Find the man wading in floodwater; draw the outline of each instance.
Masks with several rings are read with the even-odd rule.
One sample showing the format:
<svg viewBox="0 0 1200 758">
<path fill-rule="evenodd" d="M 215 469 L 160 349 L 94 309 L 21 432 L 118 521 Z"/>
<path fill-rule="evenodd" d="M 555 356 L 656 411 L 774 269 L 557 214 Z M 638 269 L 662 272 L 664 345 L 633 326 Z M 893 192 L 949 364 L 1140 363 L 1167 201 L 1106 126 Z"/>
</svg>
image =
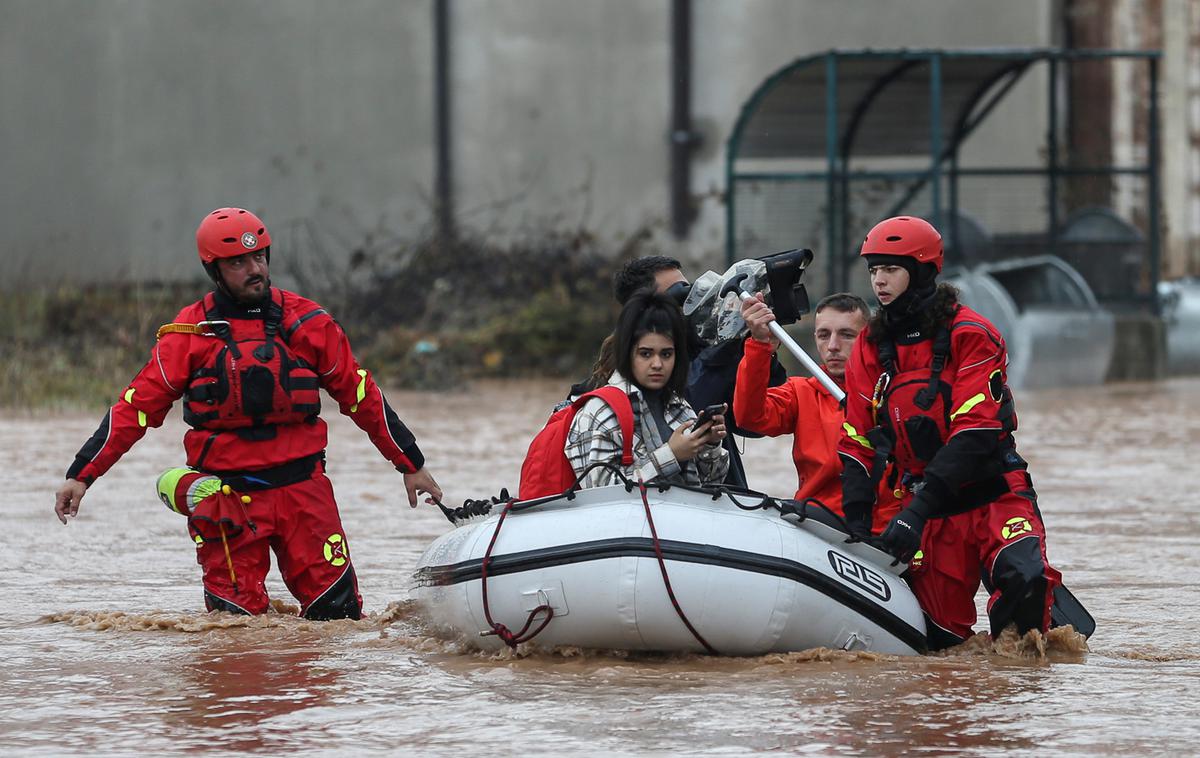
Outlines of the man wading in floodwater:
<svg viewBox="0 0 1200 758">
<path fill-rule="evenodd" d="M 414 437 L 390 407 L 368 371 L 358 366 L 346 336 L 330 315 L 312 300 L 269 286 L 270 235 L 256 215 L 237 208 L 221 208 L 206 216 L 196 232 L 199 257 L 217 287 L 201 300 L 183 309 L 172 323 L 162 327 L 151 357 L 77 454 L 56 497 L 55 512 L 64 525 L 77 514 L 84 492 L 151 428 L 160 426 L 175 400 L 184 398 L 184 420 L 192 427 L 183 437 L 189 469 L 168 471 L 160 481 L 160 492 L 171 507 L 186 514 L 202 568 L 206 608 L 248 614 L 263 614 L 269 605 L 264 580 L 270 564 L 268 546 L 274 550 L 286 585 L 301 603 L 301 615 L 311 619 L 360 618 L 362 602 L 331 485 L 323 470 L 328 428 L 320 416 L 319 388 L 324 388 L 403 476 L 410 506 L 416 506 L 419 493 L 440 500 L 443 492 L 427 469 Z M 163 481 L 186 492 L 180 499 L 163 489 Z M 225 513 L 210 512 L 214 505 L 228 509 Z"/>
</svg>

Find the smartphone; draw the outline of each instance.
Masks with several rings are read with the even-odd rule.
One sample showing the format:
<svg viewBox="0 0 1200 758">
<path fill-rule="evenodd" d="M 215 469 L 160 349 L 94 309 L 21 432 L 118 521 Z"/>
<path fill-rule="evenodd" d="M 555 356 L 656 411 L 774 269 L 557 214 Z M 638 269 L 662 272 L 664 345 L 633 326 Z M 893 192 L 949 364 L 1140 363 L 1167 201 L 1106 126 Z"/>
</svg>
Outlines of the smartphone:
<svg viewBox="0 0 1200 758">
<path fill-rule="evenodd" d="M 695 423 L 692 428 L 696 429 L 711 421 L 713 416 L 722 414 L 725 409 L 725 403 L 718 403 L 706 407 L 698 412 Z"/>
</svg>

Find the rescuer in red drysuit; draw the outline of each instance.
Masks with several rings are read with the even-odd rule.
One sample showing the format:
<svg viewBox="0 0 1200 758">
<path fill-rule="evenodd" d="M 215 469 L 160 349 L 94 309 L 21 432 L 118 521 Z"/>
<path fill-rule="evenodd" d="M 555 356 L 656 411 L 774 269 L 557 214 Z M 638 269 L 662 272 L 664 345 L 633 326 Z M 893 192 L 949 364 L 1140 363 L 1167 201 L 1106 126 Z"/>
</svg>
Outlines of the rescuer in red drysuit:
<svg viewBox="0 0 1200 758">
<path fill-rule="evenodd" d="M 742 315 L 750 331 L 738 369 L 733 402 L 735 415 L 744 429 L 767 436 L 793 435 L 792 455 L 798 478 L 794 500 L 801 501 L 813 498 L 837 514 L 842 515 L 841 462 L 837 452 L 845 421 L 842 405 L 815 377 L 788 377 L 781 386 L 768 387 L 772 356 L 779 346 L 779 340 L 772 335 L 768 325 L 776 319 L 760 293 L 742 302 Z M 866 325 L 871 315 L 869 307 L 860 297 L 847 293 L 837 293 L 823 298 L 815 308 L 813 331 L 817 351 L 826 374 L 844 390 L 846 365 L 857 336 Z M 885 483 L 881 487 L 873 516 L 872 532 L 881 532 L 899 509 L 899 503 Z"/>
<path fill-rule="evenodd" d="M 878 539 L 885 549 L 909 564 L 908 578 L 928 619 L 930 649 L 954 645 L 971 635 L 976 616 L 974 597 L 981 580 L 990 594 L 987 607 L 993 637 L 1011 623 L 1020 632 L 1048 629 L 1053 592 L 1062 577 L 1047 561 L 1044 528 L 1026 463 L 1015 450 L 1016 412 L 1006 381 L 1007 354 L 1003 338 L 988 320 L 957 302 L 957 290 L 935 281 L 944 261 L 941 236 L 930 224 L 916 217 L 895 217 L 879 223 L 869 233 L 861 249 L 881 308 L 857 339 L 846 373 L 846 428 L 838 450 L 843 460 L 843 509 L 860 534 L 866 534 L 876 500 L 876 487 L 887 459 L 895 461 L 897 494 L 904 506 Z"/>
<path fill-rule="evenodd" d="M 328 427 L 320 417 L 319 389 L 324 388 L 403 476 L 410 505 L 416 507 L 419 492 L 440 500 L 443 493 L 427 469 L 414 437 L 388 404 L 369 372 L 357 364 L 346 336 L 331 316 L 315 302 L 269 285 L 270 235 L 256 215 L 238 208 L 220 208 L 206 216 L 195 233 L 200 260 L 217 287 L 201 300 L 183 309 L 170 324 L 161 327 L 151 357 L 76 456 L 56 497 L 55 512 L 64 524 L 77 513 L 86 489 L 153 427 L 160 426 L 174 402 L 183 397 L 184 419 L 191 427 L 184 439 L 188 468 L 217 477 L 228 488 L 226 500 L 245 517 L 232 539 L 195 539 L 208 609 L 260 615 L 269 607 L 264 582 L 270 563 L 268 547 L 274 550 L 286 586 L 301 603 L 301 614 L 310 619 L 360 618 L 362 601 L 333 492 L 323 470 Z"/>
</svg>

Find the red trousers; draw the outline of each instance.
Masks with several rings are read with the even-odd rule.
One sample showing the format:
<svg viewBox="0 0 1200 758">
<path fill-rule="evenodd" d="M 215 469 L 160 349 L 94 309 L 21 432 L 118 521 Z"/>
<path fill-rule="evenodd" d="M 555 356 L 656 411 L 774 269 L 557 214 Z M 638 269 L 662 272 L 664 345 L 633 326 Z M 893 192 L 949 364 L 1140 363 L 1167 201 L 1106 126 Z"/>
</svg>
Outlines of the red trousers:
<svg viewBox="0 0 1200 758">
<path fill-rule="evenodd" d="M 1009 492 L 987 505 L 960 514 L 928 521 L 923 532 L 921 552 L 910 562 L 908 580 L 928 618 L 930 649 L 946 647 L 969 637 L 977 617 L 975 597 L 981 581 L 990 594 L 987 606 L 993 637 L 1012 622 L 1021 633 L 1033 628 L 1048 630 L 1054 589 L 1061 584 L 1061 575 L 1046 559 L 1045 530 L 1033 498 Z"/>
<path fill-rule="evenodd" d="M 274 551 L 280 572 L 288 589 L 301 604 L 301 615 L 313 619 L 360 618 L 362 603 L 345 536 L 329 479 L 318 470 L 311 478 L 291 485 L 249 492 L 252 501 L 245 508 L 256 529 L 247 529 L 227 543 L 229 554 L 220 539 L 197 543 L 197 559 L 202 568 L 207 608 L 261 615 L 270 603 L 264 582 L 270 566 L 269 549 Z"/>
</svg>

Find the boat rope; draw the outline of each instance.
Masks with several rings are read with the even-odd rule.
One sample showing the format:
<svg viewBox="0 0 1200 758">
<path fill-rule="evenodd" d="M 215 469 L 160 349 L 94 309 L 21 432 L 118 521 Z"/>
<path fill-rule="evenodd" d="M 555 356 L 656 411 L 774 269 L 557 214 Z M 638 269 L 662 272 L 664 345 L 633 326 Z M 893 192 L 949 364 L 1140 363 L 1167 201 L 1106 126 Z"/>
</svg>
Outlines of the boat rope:
<svg viewBox="0 0 1200 758">
<path fill-rule="evenodd" d="M 507 489 L 501 489 L 499 496 L 494 496 L 490 499 L 465 499 L 461 507 L 451 508 L 443 504 L 440 500 L 433 498 L 434 502 L 451 524 L 457 527 L 475 517 L 485 516 L 489 514 L 493 505 L 511 500 Z"/>
<path fill-rule="evenodd" d="M 852 531 L 845 518 L 834 509 L 814 497 L 809 497 L 799 501 L 785 501 L 775 504 L 782 516 L 793 515 L 797 517 L 795 523 L 801 523 L 809 518 L 809 508 L 814 506 L 819 508 L 840 525 L 841 531 L 846 532 L 845 544 L 851 544 L 861 542 L 879 548 L 874 538 L 859 536 Z"/>
<path fill-rule="evenodd" d="M 747 505 L 738 500 L 734 492 L 729 491 L 724 488 L 719 488 L 719 494 L 726 496 L 736 507 L 742 510 L 760 510 L 780 509 L 779 503 L 775 498 L 765 495 L 761 496 L 762 499 L 757 504 Z"/>
<path fill-rule="evenodd" d="M 514 633 L 505 624 L 494 621 L 491 614 L 488 596 L 488 570 L 492 553 L 502 526 L 515 501 L 511 499 L 504 504 L 489 544 L 481 563 L 482 602 L 486 620 L 491 630 L 480 632 L 480 636 L 488 636 L 495 635 L 511 648 L 515 649 L 518 645 L 535 637 L 547 626 L 554 616 L 554 611 L 551 605 L 544 603 L 530 611 L 525 623 L 520 630 Z M 539 626 L 531 632 L 529 630 L 538 614 L 544 612 L 546 616 Z"/>
<path fill-rule="evenodd" d="M 709 486 L 698 486 L 674 483 L 658 483 L 652 480 L 650 484 L 655 484 L 661 492 L 673 487 L 711 496 L 714 501 L 724 496 L 739 509 L 749 511 L 760 510 L 777 510 L 781 516 L 797 516 L 795 523 L 801 523 L 810 517 L 810 509 L 818 508 L 839 525 L 841 531 L 847 534 L 844 542 L 849 544 L 860 542 L 879 548 L 874 539 L 861 537 L 854 534 L 842 514 L 816 497 L 808 497 L 801 500 L 780 499 L 752 490 L 725 485 Z M 757 503 L 746 504 L 738 500 L 739 496 L 750 496 L 760 498 Z"/>
<path fill-rule="evenodd" d="M 234 568 L 223 522 L 219 520 L 217 523 L 220 531 L 220 534 L 230 578 L 234 593 L 237 594 L 239 591 L 236 574 Z"/>
<path fill-rule="evenodd" d="M 719 655 L 718 651 L 696 630 L 687 617 L 675 596 L 665 564 L 660 542 L 653 519 L 647 493 L 647 487 L 645 482 L 639 482 L 638 485 L 645 511 L 646 517 L 651 533 L 653 545 L 668 596 L 677 614 L 691 634 L 704 648 L 710 655 Z"/>
</svg>

